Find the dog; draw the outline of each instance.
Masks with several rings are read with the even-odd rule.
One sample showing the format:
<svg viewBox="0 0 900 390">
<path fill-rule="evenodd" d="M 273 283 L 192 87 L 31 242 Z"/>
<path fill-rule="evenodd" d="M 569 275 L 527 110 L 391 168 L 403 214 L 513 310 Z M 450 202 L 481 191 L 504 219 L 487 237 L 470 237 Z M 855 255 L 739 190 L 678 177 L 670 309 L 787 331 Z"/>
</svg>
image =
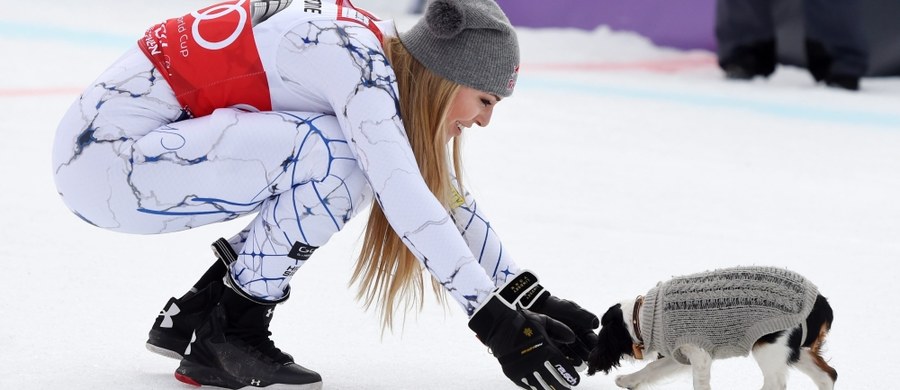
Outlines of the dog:
<svg viewBox="0 0 900 390">
<path fill-rule="evenodd" d="M 615 384 L 622 388 L 635 389 L 690 367 L 693 375 L 694 390 L 709 390 L 711 361 L 718 359 L 753 354 L 764 375 L 763 390 L 785 389 L 788 368 L 792 366 L 812 378 L 820 390 L 833 389 L 838 374 L 821 355 L 822 347 L 833 322 L 833 311 L 826 298 L 819 294 L 817 288 L 800 275 L 787 270 L 771 267 L 737 267 L 678 277 L 659 284 L 644 296 L 626 300 L 610 307 L 602 317 L 598 344 L 591 352 L 588 364 L 588 375 L 601 371 L 607 374 L 625 358 L 641 360 L 645 355 L 658 357 L 636 373 L 616 377 Z M 768 317 L 758 315 L 756 311 L 776 313 Z"/>
</svg>

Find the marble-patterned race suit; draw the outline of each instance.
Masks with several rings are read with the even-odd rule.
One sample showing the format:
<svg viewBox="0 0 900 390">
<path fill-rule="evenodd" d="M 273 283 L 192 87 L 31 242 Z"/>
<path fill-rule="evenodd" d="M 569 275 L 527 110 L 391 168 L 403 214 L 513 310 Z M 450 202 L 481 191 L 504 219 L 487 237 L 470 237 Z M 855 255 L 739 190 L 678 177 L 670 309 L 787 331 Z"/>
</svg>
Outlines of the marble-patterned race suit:
<svg viewBox="0 0 900 390">
<path fill-rule="evenodd" d="M 322 246 L 353 217 L 375 200 L 379 202 L 392 228 L 428 270 L 470 315 L 494 289 L 519 272 L 475 200 L 467 193 L 447 211 L 430 192 L 420 174 L 401 121 L 395 76 L 382 51 L 381 34 L 396 35 L 394 25 L 353 7 L 346 1 L 322 2 L 275 0 L 235 0 L 211 6 L 156 25 L 82 93 L 65 115 L 58 128 L 53 149 L 53 167 L 57 189 L 67 206 L 84 221 L 109 230 L 142 234 L 174 232 L 255 213 L 248 227 L 228 240 L 239 256 L 229 271 L 239 288 L 257 299 L 274 301 L 283 298 L 293 273 L 308 260 L 291 249 Z"/>
</svg>

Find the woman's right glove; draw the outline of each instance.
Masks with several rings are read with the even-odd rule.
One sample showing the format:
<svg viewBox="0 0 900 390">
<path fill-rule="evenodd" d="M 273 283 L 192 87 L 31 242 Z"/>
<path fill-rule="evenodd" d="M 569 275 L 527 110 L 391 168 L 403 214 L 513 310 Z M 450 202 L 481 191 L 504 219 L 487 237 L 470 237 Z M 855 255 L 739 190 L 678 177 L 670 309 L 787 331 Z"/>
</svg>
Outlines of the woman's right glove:
<svg viewBox="0 0 900 390">
<path fill-rule="evenodd" d="M 550 390 L 559 390 L 576 386 L 580 380 L 579 374 L 560 350 L 558 346 L 576 342 L 576 335 L 564 324 L 544 315 L 518 308 L 503 296 L 520 295 L 509 290 L 517 287 L 511 283 L 494 293 L 475 313 L 469 321 L 469 326 L 483 343 L 488 346 L 501 365 L 505 375 L 518 386 L 527 389 Z"/>
<path fill-rule="evenodd" d="M 526 290 L 517 299 L 517 306 L 533 312 L 545 315 L 561 322 L 570 328 L 577 336 L 576 342 L 560 347 L 563 353 L 569 358 L 571 362 L 580 372 L 587 368 L 586 362 L 591 352 L 596 346 L 598 342 L 598 336 L 595 330 L 599 327 L 600 322 L 597 316 L 581 307 L 575 302 L 559 298 L 552 295 L 538 283 L 538 278 L 529 271 L 523 270 L 515 279 L 517 284 L 521 286 L 521 290 Z"/>
</svg>

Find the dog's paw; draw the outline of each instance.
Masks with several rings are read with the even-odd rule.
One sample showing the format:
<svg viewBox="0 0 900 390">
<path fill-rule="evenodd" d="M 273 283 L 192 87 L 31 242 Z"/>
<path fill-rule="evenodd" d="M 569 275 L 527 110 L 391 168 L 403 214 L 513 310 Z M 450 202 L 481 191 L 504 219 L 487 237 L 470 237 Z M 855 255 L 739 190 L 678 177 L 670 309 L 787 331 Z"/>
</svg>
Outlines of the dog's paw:
<svg viewBox="0 0 900 390">
<path fill-rule="evenodd" d="M 632 375 L 621 375 L 616 377 L 615 381 L 616 385 L 622 388 L 629 389 L 636 389 L 641 383 Z"/>
</svg>

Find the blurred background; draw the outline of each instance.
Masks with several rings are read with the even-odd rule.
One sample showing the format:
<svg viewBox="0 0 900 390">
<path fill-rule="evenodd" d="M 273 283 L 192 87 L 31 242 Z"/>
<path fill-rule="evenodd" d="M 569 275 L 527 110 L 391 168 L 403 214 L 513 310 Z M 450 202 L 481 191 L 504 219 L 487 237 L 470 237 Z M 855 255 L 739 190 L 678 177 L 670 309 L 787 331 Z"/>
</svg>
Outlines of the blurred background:
<svg viewBox="0 0 900 390">
<path fill-rule="evenodd" d="M 633 31 L 652 40 L 655 44 L 682 49 L 703 49 L 715 51 L 717 43 L 715 33 L 717 0 L 627 0 L 556 0 L 552 1 L 532 0 L 497 0 L 514 25 L 529 27 L 570 27 L 589 30 L 605 25 L 615 30 Z M 870 50 L 868 76 L 900 76 L 900 0 L 853 0 L 859 7 L 858 23 L 861 27 L 864 40 Z M 807 65 L 804 50 L 804 0 L 779 0 L 771 2 L 771 11 L 778 42 L 778 59 L 780 63 L 801 66 Z M 413 0 L 412 9 L 419 7 L 425 1 Z M 760 4 L 771 0 L 754 0 Z M 836 3 L 844 0 L 832 0 Z"/>
</svg>

